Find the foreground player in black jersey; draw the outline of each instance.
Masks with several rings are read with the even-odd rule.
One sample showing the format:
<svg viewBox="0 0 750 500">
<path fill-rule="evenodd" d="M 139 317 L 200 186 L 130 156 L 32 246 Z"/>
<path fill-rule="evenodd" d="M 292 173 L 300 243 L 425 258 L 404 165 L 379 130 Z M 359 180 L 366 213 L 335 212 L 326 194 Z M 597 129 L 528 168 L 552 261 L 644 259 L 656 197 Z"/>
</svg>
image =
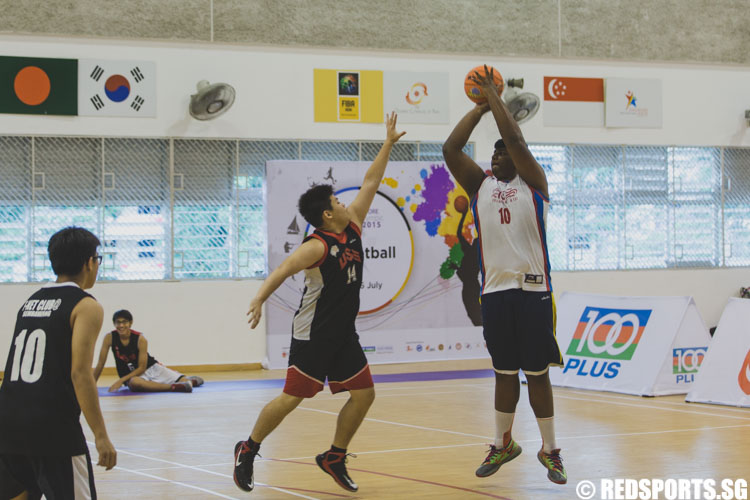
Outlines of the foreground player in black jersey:
<svg viewBox="0 0 750 500">
<path fill-rule="evenodd" d="M 58 280 L 43 286 L 20 307 L 0 393 L 0 499 L 39 499 L 43 495 L 49 499 L 96 499 L 91 460 L 79 420 L 82 411 L 94 435 L 100 465 L 108 470 L 116 466 L 116 452 L 107 434 L 99 403 L 97 390 L 91 367 L 96 340 L 102 326 L 103 308 L 93 297 L 84 291 L 94 285 L 102 258 L 95 253 L 100 242 L 96 236 L 83 228 L 67 227 L 50 237 L 48 248 L 50 262 Z"/>
<path fill-rule="evenodd" d="M 248 440 L 238 442 L 235 447 L 234 481 L 244 491 L 253 490 L 253 462 L 261 443 L 304 398 L 310 398 L 323 389 L 327 377 L 331 393 L 349 391 L 350 397 L 339 413 L 332 447 L 316 457 L 317 464 L 347 491 L 357 491 L 358 487 L 348 475 L 345 464 L 349 442 L 363 420 L 375 397 L 372 377 L 355 329 L 355 320 L 358 313 L 364 254 L 361 239 L 361 227 L 384 175 L 392 147 L 406 133 L 396 131 L 397 115 L 393 113 L 386 118 L 387 133 L 386 140 L 366 174 L 356 199 L 347 208 L 337 200 L 330 185 L 315 185 L 300 197 L 298 206 L 301 214 L 316 230 L 303 241 L 302 245 L 268 276 L 250 305 L 248 313 L 250 326 L 255 329 L 260 319 L 262 305 L 284 280 L 300 271 L 305 270 L 305 288 L 299 308 L 294 317 L 286 382 L 282 393 L 263 408 Z"/>
</svg>

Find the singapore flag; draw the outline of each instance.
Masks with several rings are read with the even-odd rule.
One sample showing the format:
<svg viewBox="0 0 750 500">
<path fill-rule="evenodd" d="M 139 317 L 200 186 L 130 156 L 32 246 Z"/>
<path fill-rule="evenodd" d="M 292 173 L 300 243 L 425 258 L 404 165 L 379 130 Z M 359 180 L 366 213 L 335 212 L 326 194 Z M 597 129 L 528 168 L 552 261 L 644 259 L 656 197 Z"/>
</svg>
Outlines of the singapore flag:
<svg viewBox="0 0 750 500">
<path fill-rule="evenodd" d="M 574 127 L 603 127 L 605 115 L 604 110 L 604 78 L 587 78 L 544 76 L 544 94 L 543 121 L 545 126 Z"/>
</svg>

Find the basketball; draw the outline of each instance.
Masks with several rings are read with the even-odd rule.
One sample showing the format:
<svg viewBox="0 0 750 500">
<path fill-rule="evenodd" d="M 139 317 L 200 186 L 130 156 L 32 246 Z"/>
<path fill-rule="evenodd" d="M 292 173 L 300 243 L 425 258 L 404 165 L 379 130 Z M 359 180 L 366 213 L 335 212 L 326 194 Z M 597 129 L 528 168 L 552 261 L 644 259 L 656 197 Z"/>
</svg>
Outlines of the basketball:
<svg viewBox="0 0 750 500">
<path fill-rule="evenodd" d="M 469 77 L 477 73 L 484 76 L 484 65 L 481 65 L 474 68 L 467 73 L 464 84 L 465 93 L 470 100 L 478 104 L 486 102 L 486 98 L 482 93 L 482 89 Z M 498 89 L 498 96 L 502 93 L 504 86 L 503 78 L 502 77 L 498 70 L 490 66 L 487 66 L 488 70 L 492 70 L 493 75 L 493 79 Z"/>
<path fill-rule="evenodd" d="M 460 213 L 465 213 L 468 209 L 468 201 L 466 197 L 462 195 L 455 197 L 454 204 L 454 208 Z"/>
</svg>

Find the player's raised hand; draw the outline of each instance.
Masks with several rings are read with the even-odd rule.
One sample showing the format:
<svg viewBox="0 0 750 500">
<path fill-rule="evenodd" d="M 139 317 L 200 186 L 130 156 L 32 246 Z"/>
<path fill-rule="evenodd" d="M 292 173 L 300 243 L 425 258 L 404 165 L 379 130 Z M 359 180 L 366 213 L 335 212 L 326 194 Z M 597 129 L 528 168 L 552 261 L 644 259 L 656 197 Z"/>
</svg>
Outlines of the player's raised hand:
<svg viewBox="0 0 750 500">
<path fill-rule="evenodd" d="M 253 299 L 250 304 L 249 310 L 246 315 L 249 316 L 248 322 L 252 330 L 258 325 L 262 315 L 262 302 L 255 299 Z"/>
<path fill-rule="evenodd" d="M 109 438 L 105 436 L 95 440 L 95 442 L 98 454 L 98 460 L 97 465 L 100 466 L 105 467 L 106 470 L 110 470 L 117 465 L 117 453 Z"/>
<path fill-rule="evenodd" d="M 485 96 L 498 93 L 498 88 L 494 80 L 494 73 L 495 69 L 492 67 L 488 67 L 485 63 L 484 68 L 484 74 L 481 74 L 478 70 L 468 77 L 471 80 L 481 87 Z"/>
<path fill-rule="evenodd" d="M 387 135 L 386 140 L 392 144 L 396 143 L 407 132 L 399 132 L 396 130 L 397 118 L 397 114 L 394 112 L 390 112 L 392 113 L 386 115 L 386 121 Z"/>
</svg>

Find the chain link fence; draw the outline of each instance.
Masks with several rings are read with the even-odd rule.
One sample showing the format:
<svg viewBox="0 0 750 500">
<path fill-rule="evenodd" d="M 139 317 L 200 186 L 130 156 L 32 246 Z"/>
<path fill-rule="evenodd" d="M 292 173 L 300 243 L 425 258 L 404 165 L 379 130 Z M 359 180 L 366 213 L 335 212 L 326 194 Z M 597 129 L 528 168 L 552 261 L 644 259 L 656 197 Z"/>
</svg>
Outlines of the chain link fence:
<svg viewBox="0 0 750 500">
<path fill-rule="evenodd" d="M 67 225 L 76 225 L 90 230 L 100 237 L 104 259 L 98 275 L 101 280 L 207 279 L 261 277 L 266 273 L 266 229 L 264 200 L 265 162 L 274 160 L 373 161 L 383 142 L 265 141 L 205 139 L 163 139 L 0 136 L 0 282 L 24 282 L 48 280 L 54 278 L 47 256 L 47 241 L 54 232 Z M 393 161 L 442 161 L 442 143 L 399 142 L 390 154 Z M 473 158 L 474 146 L 470 143 L 464 150 Z"/>
<path fill-rule="evenodd" d="M 551 203 L 547 229 L 551 267 L 556 270 L 653 269 L 657 268 L 743 266 L 750 265 L 750 148 L 577 145 L 531 145 L 530 149 L 547 173 Z"/>
<path fill-rule="evenodd" d="M 101 236 L 104 258 L 100 280 L 148 280 L 264 277 L 266 270 L 266 233 L 264 203 L 265 161 L 276 160 L 373 161 L 383 143 L 355 141 L 255 141 L 251 140 L 36 137 L 1 136 L 0 145 L 0 282 L 22 282 L 52 279 L 46 245 L 50 235 L 64 225 L 79 225 Z M 552 270 L 600 270 L 738 266 L 750 266 L 750 148 L 536 144 L 529 146 L 547 174 L 551 202 L 547 230 Z M 390 155 L 393 161 L 442 161 L 442 143 L 398 142 Z M 474 158 L 474 145 L 469 143 L 464 151 Z"/>
</svg>

